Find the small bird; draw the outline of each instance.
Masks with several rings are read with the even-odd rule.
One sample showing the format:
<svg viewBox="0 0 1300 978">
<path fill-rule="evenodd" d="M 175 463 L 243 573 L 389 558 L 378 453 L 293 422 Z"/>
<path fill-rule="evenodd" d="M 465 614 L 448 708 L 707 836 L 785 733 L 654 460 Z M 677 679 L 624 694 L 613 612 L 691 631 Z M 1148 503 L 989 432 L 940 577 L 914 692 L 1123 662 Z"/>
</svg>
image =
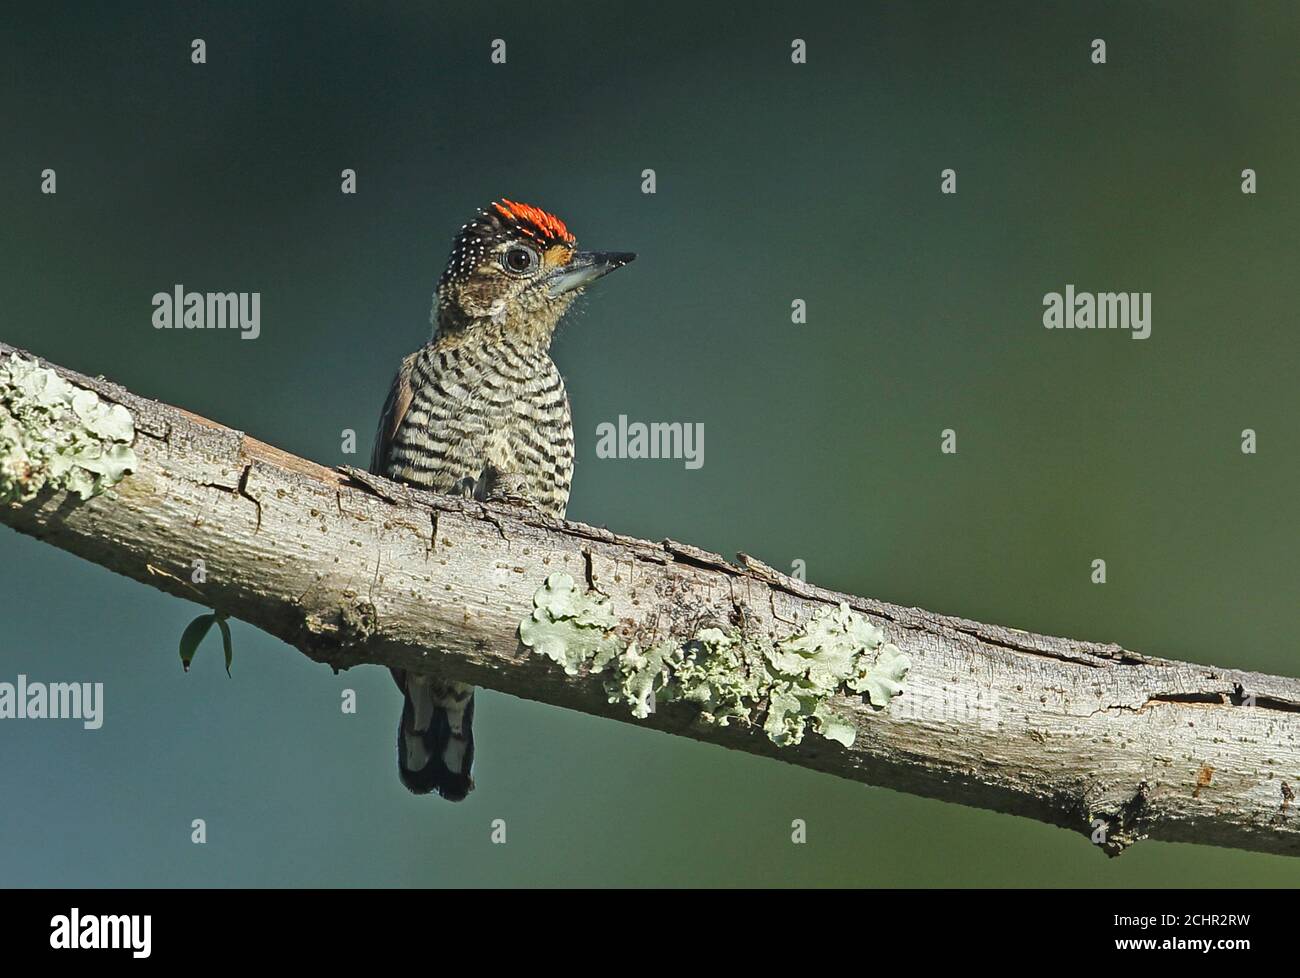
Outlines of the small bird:
<svg viewBox="0 0 1300 978">
<path fill-rule="evenodd" d="M 540 208 L 503 199 L 488 206 L 461 228 L 437 287 L 432 314 L 432 341 L 403 359 L 383 409 L 371 463 L 372 473 L 433 491 L 529 506 L 559 518 L 565 514 L 575 459 L 568 393 L 548 350 L 558 322 L 587 284 L 636 259 L 630 252 L 581 252 L 563 220 Z M 405 699 L 397 735 L 399 777 L 409 791 L 460 801 L 472 790 L 474 687 L 449 679 L 393 669 L 392 674 Z"/>
</svg>

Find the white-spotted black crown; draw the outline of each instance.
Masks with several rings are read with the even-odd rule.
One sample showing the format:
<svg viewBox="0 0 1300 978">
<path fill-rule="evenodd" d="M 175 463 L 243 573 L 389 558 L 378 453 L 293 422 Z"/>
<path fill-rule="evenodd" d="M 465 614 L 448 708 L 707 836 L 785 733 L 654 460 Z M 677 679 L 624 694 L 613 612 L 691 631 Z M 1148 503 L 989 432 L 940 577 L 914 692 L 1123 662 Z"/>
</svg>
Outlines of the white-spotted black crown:
<svg viewBox="0 0 1300 978">
<path fill-rule="evenodd" d="M 504 241 L 525 237 L 531 240 L 544 250 L 557 244 L 572 248 L 576 240 L 563 221 L 551 213 L 532 205 L 518 203 L 504 198 L 482 209 L 474 219 L 461 227 L 442 279 L 466 279 L 491 250 Z"/>
</svg>

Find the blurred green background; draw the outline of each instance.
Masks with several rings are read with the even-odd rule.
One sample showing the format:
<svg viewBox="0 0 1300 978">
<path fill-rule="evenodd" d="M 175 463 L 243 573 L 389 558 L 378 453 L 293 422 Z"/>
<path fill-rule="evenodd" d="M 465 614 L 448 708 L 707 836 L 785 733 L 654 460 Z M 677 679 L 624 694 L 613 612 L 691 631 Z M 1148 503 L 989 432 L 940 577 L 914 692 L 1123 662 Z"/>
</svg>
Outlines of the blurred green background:
<svg viewBox="0 0 1300 978">
<path fill-rule="evenodd" d="M 597 286 L 562 326 L 553 351 L 569 383 L 579 447 L 570 517 L 653 539 L 668 535 L 728 554 L 743 549 L 782 569 L 802 558 L 813 582 L 906 604 L 1207 663 L 1300 674 L 1297 646 L 1297 196 L 1300 7 L 1279 3 L 747 4 L 714 11 L 699 3 L 554 3 L 527 5 L 393 3 L 50 5 L 5 9 L 0 74 L 0 339 L 213 418 L 325 464 L 362 463 L 396 363 L 427 338 L 430 296 L 455 231 L 482 204 L 503 195 L 556 210 L 588 247 L 637 250 L 640 261 Z M 396 779 L 393 742 L 400 701 L 382 669 L 332 673 L 238 622 L 233 680 L 210 653 L 183 675 L 176 640 L 197 608 L 0 528 L 0 680 L 104 681 L 104 728 L 49 722 L 0 725 L 0 883 L 11 885 L 1295 885 L 1300 863 L 1256 854 L 1151 842 L 1109 861 L 1079 837 L 1029 821 L 921 799 L 484 691 L 477 702 L 478 790 L 461 806 L 408 796 Z M 150 297 L 174 286 L 262 292 L 262 337 L 151 329 Z M 1065 287 L 1153 292 L 1153 336 L 1043 330 L 1041 297 Z M 618 417 L 705 423 L 705 465 L 595 458 L 595 425 Z M 359 715 L 340 715 L 340 689 L 358 690 Z M 808 820 L 808 845 L 789 843 L 791 818 Z M 359 194 L 339 194 L 342 168 L 358 170 Z M 958 456 L 938 452 L 944 427 L 958 430 Z M 1109 584 L 1089 583 L 1092 558 L 1108 560 Z M 958 170 L 958 196 L 938 193 L 945 167 Z M 57 169 L 57 197 L 37 192 L 45 167 Z M 1259 455 L 1239 452 L 1244 427 L 1259 431 Z M 1240 193 L 1242 168 L 1259 172 L 1259 195 Z M 340 454 L 342 429 L 359 432 L 359 455 Z M 790 324 L 791 299 L 808 301 L 808 325 Z M 791 38 L 807 40 L 808 64 L 790 64 Z M 191 819 L 207 819 L 208 844 L 190 844 Z M 208 64 L 189 63 L 193 37 L 207 40 Z M 508 64 L 489 64 L 489 44 L 506 39 Z M 1094 37 L 1108 41 L 1108 64 L 1089 62 Z M 645 167 L 657 170 L 658 194 L 639 192 Z M 507 820 L 508 844 L 489 843 L 495 818 Z"/>
</svg>

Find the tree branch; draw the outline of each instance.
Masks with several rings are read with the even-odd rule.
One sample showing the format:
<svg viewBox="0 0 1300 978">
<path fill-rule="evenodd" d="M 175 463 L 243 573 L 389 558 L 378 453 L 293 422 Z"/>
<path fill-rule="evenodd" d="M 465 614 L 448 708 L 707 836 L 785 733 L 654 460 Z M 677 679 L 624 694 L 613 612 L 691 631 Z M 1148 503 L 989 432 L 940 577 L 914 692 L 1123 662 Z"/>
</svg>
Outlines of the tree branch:
<svg viewBox="0 0 1300 978">
<path fill-rule="evenodd" d="M 46 488 L 29 501 L 0 504 L 0 522 L 146 584 L 242 619 L 336 669 L 367 663 L 445 672 L 465 681 L 542 702 L 618 719 L 910 793 L 1026 816 L 1081 832 L 1113 855 L 1143 837 L 1299 855 L 1300 819 L 1292 805 L 1300 771 L 1300 680 L 1145 657 L 1114 646 L 1044 636 L 822 590 L 742 555 L 739 564 L 673 541 L 654 543 L 521 510 L 428 494 L 353 469 L 331 470 L 184 411 L 45 363 L 70 383 L 126 408 L 134 423 L 135 469 L 117 484 L 83 501 L 74 493 Z M 573 676 L 520 639 L 520 625 L 533 614 L 539 587 L 560 571 L 572 576 L 583 599 L 606 596 L 615 626 L 607 637 L 625 647 L 683 649 L 709 627 L 770 650 L 843 602 L 911 659 L 901 693 L 881 704 L 841 689 L 831 704 L 855 731 L 851 748 L 809 731 L 799 742 L 778 746 L 763 728 L 764 703 L 756 705 L 752 723 L 709 721 L 691 702 L 665 702 L 642 720 L 606 693 L 608 677 L 579 662 Z M 15 459 L 4 438 L 7 388 L 0 380 L 0 469 Z M 204 561 L 206 582 L 191 582 L 193 561 Z M 0 343 L 0 368 L 16 352 Z"/>
</svg>

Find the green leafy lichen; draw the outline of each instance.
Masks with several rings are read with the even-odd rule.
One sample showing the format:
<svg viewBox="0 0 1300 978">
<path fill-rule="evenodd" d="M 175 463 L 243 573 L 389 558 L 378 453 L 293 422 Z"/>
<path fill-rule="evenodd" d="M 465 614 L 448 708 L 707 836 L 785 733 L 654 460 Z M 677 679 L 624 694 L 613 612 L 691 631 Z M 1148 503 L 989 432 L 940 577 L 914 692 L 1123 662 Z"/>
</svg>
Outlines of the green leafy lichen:
<svg viewBox="0 0 1300 978">
<path fill-rule="evenodd" d="M 521 639 L 524 645 L 537 650 L 562 666 L 567 674 L 574 675 L 584 663 L 597 668 L 618 654 L 621 645 L 609 635 L 616 623 L 606 598 L 587 596 L 578 590 L 572 577 L 562 572 L 550 576 L 534 596 L 534 612 L 520 626 Z"/>
<path fill-rule="evenodd" d="M 75 492 L 83 501 L 120 482 L 126 472 L 135 470 L 138 461 L 131 447 L 136 433 L 130 413 L 121 405 L 104 402 L 92 391 L 72 385 L 52 370 L 14 354 L 0 363 L 0 503 L 28 502 L 45 488 Z"/>
<path fill-rule="evenodd" d="M 844 604 L 817 612 L 801 631 L 780 641 L 748 638 L 716 628 L 702 628 L 686 642 L 663 641 L 643 649 L 636 641 L 624 648 L 614 633 L 615 619 L 606 597 L 582 593 L 568 574 L 555 574 L 535 593 L 533 614 L 519 626 L 523 644 L 548 656 L 573 676 L 585 666 L 591 673 L 608 673 L 604 683 L 611 702 L 625 702 L 637 718 L 649 717 L 658 701 L 690 703 L 707 723 L 759 726 L 778 745 L 800 744 L 808 729 L 848 747 L 857 733 L 851 720 L 835 712 L 830 701 L 835 695 L 859 693 L 876 709 L 883 709 L 900 691 L 911 661 L 871 623 Z"/>
<path fill-rule="evenodd" d="M 752 706 L 763 698 L 768 674 L 761 645 L 742 642 L 737 635 L 728 634 L 716 628 L 704 628 L 675 651 L 672 660 L 674 675 L 673 693 L 675 697 L 699 707 L 703 720 L 725 726 L 733 720 L 749 723 L 753 712 Z"/>
<path fill-rule="evenodd" d="M 657 695 L 666 690 L 670 672 L 670 657 L 676 648 L 669 643 L 660 643 L 643 650 L 634 642 L 621 654 L 615 656 L 607 662 L 594 663 L 591 671 L 600 672 L 610 665 L 612 674 L 604 683 L 611 703 L 624 702 L 628 704 L 634 717 L 644 719 L 654 712 Z"/>
<path fill-rule="evenodd" d="M 850 721 L 830 711 L 826 698 L 843 687 L 852 692 L 866 694 L 870 703 L 879 710 L 900 692 L 911 661 L 894 644 L 885 642 L 883 631 L 842 603 L 836 608 L 824 608 L 809 621 L 804 631 L 776 644 L 769 658 L 785 715 L 778 726 L 768 726 L 769 736 L 799 743 L 805 719 L 810 719 L 816 732 L 851 747 L 854 734 Z"/>
</svg>

